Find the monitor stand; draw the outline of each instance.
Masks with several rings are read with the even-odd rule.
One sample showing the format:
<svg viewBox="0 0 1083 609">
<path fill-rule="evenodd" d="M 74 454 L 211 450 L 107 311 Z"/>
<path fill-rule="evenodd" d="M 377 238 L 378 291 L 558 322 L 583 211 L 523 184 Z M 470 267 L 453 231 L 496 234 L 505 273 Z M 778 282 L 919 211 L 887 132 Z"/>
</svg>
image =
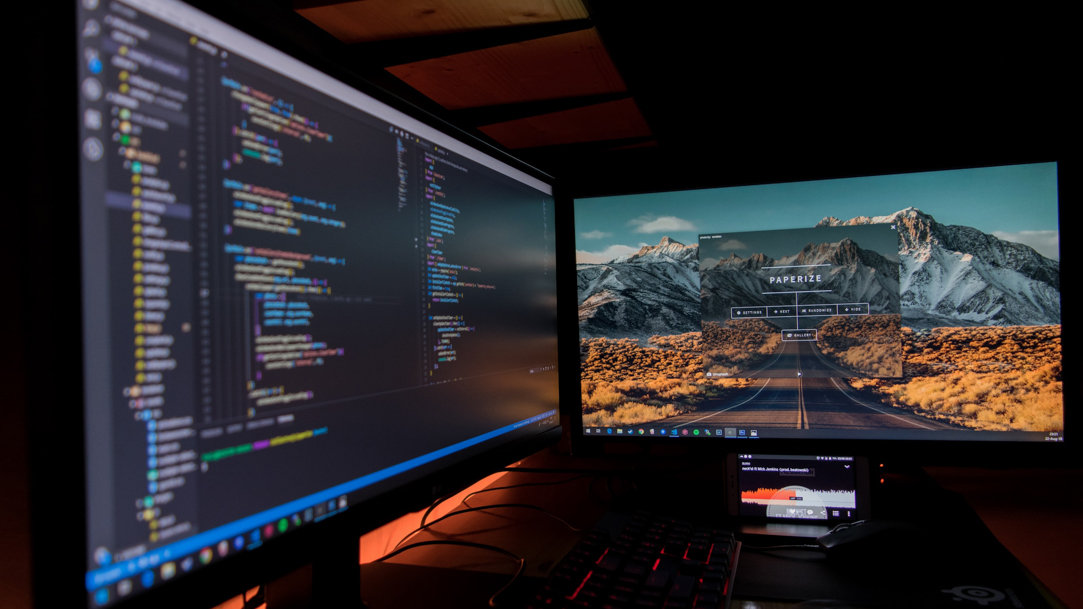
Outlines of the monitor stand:
<svg viewBox="0 0 1083 609">
<path fill-rule="evenodd" d="M 312 563 L 267 583 L 263 592 L 267 609 L 311 609 L 329 607 L 348 609 L 365 609 L 366 605 L 361 596 L 361 574 L 359 548 L 359 536 L 343 535 L 322 545 L 323 549 Z"/>
</svg>

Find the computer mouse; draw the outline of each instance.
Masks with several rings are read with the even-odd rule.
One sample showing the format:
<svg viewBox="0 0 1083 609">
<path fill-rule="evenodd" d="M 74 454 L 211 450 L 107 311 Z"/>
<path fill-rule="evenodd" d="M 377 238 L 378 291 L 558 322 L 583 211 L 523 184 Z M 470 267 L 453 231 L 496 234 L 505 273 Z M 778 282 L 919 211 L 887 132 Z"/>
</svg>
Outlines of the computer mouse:
<svg viewBox="0 0 1083 609">
<path fill-rule="evenodd" d="M 919 540 L 926 536 L 926 532 L 912 523 L 888 520 L 869 520 L 856 522 L 844 527 L 839 527 L 818 538 L 817 543 L 827 554 L 830 558 L 840 558 L 881 556 L 887 554 L 894 556 L 907 555 L 919 545 Z"/>
</svg>

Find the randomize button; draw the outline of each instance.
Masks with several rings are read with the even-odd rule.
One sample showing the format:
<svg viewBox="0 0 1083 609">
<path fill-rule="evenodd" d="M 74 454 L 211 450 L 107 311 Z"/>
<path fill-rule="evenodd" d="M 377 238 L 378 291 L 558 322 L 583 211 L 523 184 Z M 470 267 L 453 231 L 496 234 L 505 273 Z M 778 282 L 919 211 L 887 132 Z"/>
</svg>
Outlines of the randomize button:
<svg viewBox="0 0 1083 609">
<path fill-rule="evenodd" d="M 799 307 L 799 314 L 803 316 L 818 316 L 837 315 L 837 307 L 834 305 L 807 305 Z"/>
</svg>

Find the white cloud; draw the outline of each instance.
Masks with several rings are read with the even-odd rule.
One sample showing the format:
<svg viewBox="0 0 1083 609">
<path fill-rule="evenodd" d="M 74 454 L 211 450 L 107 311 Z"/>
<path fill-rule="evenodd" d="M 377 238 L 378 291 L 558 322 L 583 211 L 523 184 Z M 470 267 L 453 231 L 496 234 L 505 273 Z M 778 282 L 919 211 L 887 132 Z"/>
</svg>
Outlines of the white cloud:
<svg viewBox="0 0 1083 609">
<path fill-rule="evenodd" d="M 658 217 L 642 216 L 628 222 L 635 228 L 635 232 L 642 233 L 660 233 L 682 231 L 696 231 L 696 227 L 689 221 L 673 216 L 662 216 Z"/>
<path fill-rule="evenodd" d="M 1033 248 L 1041 254 L 1054 260 L 1059 260 L 1059 231 L 1047 230 L 1049 231 L 1020 231 L 1016 232 L 996 231 L 992 234 L 1003 240 L 1024 244 Z"/>
<path fill-rule="evenodd" d="M 729 239 L 716 246 L 722 250 L 743 250 L 748 249 L 748 246 L 743 242 L 739 240 L 735 239 Z"/>
<path fill-rule="evenodd" d="M 596 251 L 592 252 L 583 250 L 576 250 L 576 262 L 580 263 L 595 264 L 608 262 L 616 258 L 629 255 L 638 251 L 639 248 L 618 244 L 614 244 L 601 251 Z"/>
<path fill-rule="evenodd" d="M 590 231 L 581 233 L 581 237 L 588 239 L 599 239 L 609 237 L 611 236 L 611 233 L 597 230 Z"/>
</svg>

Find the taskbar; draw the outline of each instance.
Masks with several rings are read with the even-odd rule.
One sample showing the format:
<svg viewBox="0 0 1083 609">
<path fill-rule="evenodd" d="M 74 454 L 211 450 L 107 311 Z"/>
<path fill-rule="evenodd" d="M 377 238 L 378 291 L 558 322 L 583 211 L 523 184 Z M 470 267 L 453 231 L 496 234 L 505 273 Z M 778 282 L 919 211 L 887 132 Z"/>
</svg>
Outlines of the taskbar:
<svg viewBox="0 0 1083 609">
<path fill-rule="evenodd" d="M 1064 431 L 995 431 L 964 429 L 941 429 L 935 430 L 896 428 L 869 428 L 853 429 L 780 427 L 747 425 L 673 424 L 667 425 L 663 421 L 655 423 L 614 426 L 582 426 L 582 435 L 586 437 L 613 438 L 709 438 L 737 440 L 782 439 L 877 440 L 918 440 L 964 442 L 1015 442 L 1030 443 L 1047 442 L 1059 443 L 1064 441 Z"/>
<path fill-rule="evenodd" d="M 629 426 L 583 427 L 583 434 L 592 436 L 634 437 L 638 436 L 663 437 L 713 437 L 736 438 L 757 438 L 760 433 L 759 429 L 746 427 L 736 427 L 690 426 L 686 425 L 676 426 L 649 426 Z"/>
</svg>

